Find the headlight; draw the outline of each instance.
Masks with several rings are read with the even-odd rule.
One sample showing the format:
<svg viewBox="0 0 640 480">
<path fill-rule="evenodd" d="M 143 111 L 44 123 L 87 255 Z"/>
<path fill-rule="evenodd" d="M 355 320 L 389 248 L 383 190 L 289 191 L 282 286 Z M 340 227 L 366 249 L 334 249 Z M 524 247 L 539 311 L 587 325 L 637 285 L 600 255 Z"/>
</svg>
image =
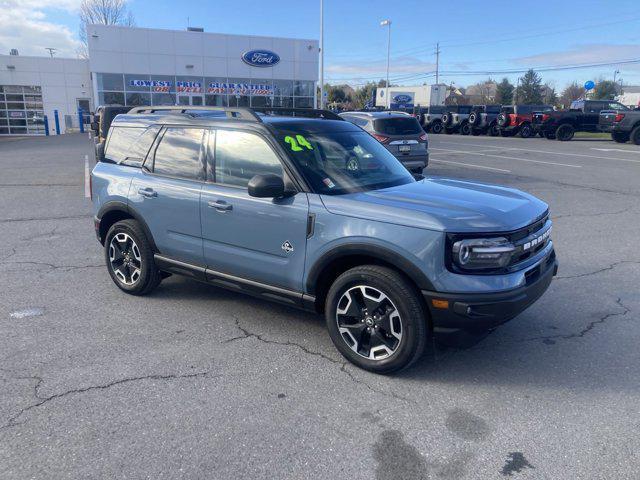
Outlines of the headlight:
<svg viewBox="0 0 640 480">
<path fill-rule="evenodd" d="M 513 253 L 517 248 L 504 237 L 496 237 L 498 238 L 476 239 L 466 239 L 455 242 L 452 247 L 452 260 L 457 267 L 463 270 L 471 270 L 498 269 L 506 267 L 510 262 Z"/>
</svg>

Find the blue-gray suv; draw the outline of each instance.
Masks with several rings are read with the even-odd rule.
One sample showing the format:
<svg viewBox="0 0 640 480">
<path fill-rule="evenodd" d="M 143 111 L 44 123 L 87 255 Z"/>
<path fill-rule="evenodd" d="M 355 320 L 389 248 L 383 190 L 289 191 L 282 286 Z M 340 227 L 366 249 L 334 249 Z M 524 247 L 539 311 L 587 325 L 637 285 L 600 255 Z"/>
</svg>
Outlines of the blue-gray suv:
<svg viewBox="0 0 640 480">
<path fill-rule="evenodd" d="M 350 361 L 365 369 L 386 374 L 409 365 L 423 354 L 428 336 L 435 331 L 455 329 L 488 330 L 518 315 L 545 292 L 557 270 L 547 205 L 533 196 L 514 189 L 452 179 L 412 176 L 384 146 L 362 129 L 325 110 L 268 109 L 261 112 L 244 108 L 140 107 L 114 118 L 103 153 L 91 175 L 95 230 L 104 250 L 109 275 L 120 289 L 134 295 L 148 294 L 168 275 L 180 274 L 211 284 L 325 314 L 328 331 L 337 349 Z"/>
</svg>

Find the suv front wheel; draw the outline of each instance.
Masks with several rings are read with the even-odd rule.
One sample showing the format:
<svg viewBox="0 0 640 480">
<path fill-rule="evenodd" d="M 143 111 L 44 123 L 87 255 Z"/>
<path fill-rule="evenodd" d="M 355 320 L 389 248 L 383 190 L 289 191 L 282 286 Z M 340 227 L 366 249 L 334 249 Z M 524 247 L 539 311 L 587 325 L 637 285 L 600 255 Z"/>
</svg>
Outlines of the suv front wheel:
<svg viewBox="0 0 640 480">
<path fill-rule="evenodd" d="M 154 262 L 153 251 L 147 238 L 139 223 L 131 218 L 116 223 L 109 229 L 105 242 L 105 257 L 109 274 L 116 285 L 124 292 L 135 295 L 143 295 L 149 293 L 159 285 L 162 277 Z"/>
<path fill-rule="evenodd" d="M 417 291 L 402 275 L 391 269 L 375 265 L 366 265 L 350 269 L 338 277 L 331 287 L 327 295 L 325 313 L 328 330 L 333 342 L 342 355 L 357 366 L 370 371 L 383 374 L 393 372 L 409 366 L 421 356 L 424 350 L 428 333 L 426 315 Z"/>
</svg>

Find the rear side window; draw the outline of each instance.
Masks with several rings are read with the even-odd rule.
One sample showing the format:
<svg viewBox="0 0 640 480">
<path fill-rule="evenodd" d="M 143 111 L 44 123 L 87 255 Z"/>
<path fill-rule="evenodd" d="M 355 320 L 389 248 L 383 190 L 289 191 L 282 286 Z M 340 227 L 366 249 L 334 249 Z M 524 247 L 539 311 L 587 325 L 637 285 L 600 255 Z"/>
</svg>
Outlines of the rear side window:
<svg viewBox="0 0 640 480">
<path fill-rule="evenodd" d="M 156 150 L 154 159 L 153 172 L 157 174 L 194 180 L 203 180 L 202 143 L 204 129 L 196 128 L 180 128 L 172 127 L 167 128 Z"/>
<path fill-rule="evenodd" d="M 252 177 L 259 174 L 274 174 L 283 177 L 283 168 L 276 154 L 264 139 L 255 134 L 240 131 L 218 130 L 216 134 L 215 147 L 215 183 L 245 188 Z"/>
<path fill-rule="evenodd" d="M 469 114 L 471 113 L 472 107 L 470 106 L 459 106 L 459 108 L 458 113 L 463 114 Z"/>
<path fill-rule="evenodd" d="M 141 165 L 160 128 L 155 126 L 150 128 L 132 127 L 112 127 L 110 134 L 105 150 L 104 161 L 111 163 L 121 163 L 126 165 L 137 166 Z"/>
<path fill-rule="evenodd" d="M 390 118 L 378 119 L 374 121 L 374 128 L 376 132 L 388 135 L 409 135 L 420 134 L 422 130 L 420 125 L 416 119 L 412 117 L 396 117 L 394 118 Z"/>
</svg>

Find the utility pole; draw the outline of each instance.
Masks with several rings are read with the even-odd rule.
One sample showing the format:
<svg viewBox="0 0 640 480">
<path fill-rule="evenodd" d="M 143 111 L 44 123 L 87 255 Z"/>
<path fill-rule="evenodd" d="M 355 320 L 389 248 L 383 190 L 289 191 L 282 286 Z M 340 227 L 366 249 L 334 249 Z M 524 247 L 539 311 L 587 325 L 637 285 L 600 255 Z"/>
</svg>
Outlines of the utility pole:
<svg viewBox="0 0 640 480">
<path fill-rule="evenodd" d="M 52 58 L 54 57 L 54 53 L 58 50 L 55 48 L 49 47 L 45 47 L 45 49 L 49 51 L 51 59 Z"/>
<path fill-rule="evenodd" d="M 439 82 L 439 55 L 440 53 L 439 42 L 437 42 L 436 47 L 436 84 L 440 83 Z"/>
<path fill-rule="evenodd" d="M 390 50 L 391 28 L 391 19 L 386 19 L 379 23 L 382 26 L 388 26 L 388 37 L 387 56 L 387 60 L 386 83 L 386 106 L 388 110 L 390 107 L 390 85 L 389 81 L 390 59 Z"/>
<path fill-rule="evenodd" d="M 320 108 L 324 110 L 324 47 L 324 37 L 323 33 L 324 27 L 323 1 L 324 0 L 320 0 L 320 81 L 321 85 L 320 92 Z"/>
</svg>

